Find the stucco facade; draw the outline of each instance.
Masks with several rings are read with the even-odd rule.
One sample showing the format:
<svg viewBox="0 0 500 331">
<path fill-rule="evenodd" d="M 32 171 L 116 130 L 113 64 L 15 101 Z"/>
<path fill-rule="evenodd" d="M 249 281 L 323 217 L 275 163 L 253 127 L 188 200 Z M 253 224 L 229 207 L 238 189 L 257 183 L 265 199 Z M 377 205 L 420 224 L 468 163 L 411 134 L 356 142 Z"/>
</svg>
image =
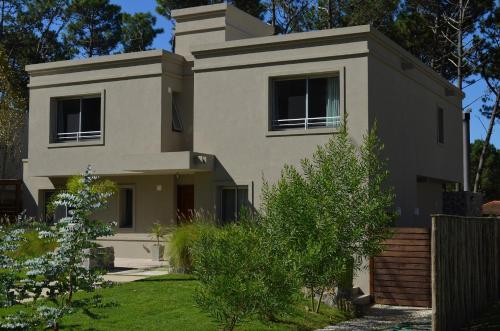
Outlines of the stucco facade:
<svg viewBox="0 0 500 331">
<path fill-rule="evenodd" d="M 394 43 L 369 26 L 363 26 L 275 36 L 269 26 L 227 4 L 220 4 L 173 11 L 172 15 L 177 21 L 175 54 L 158 50 L 27 66 L 30 77 L 30 114 L 28 158 L 24 161 L 24 179 L 27 190 L 26 205 L 30 213 L 43 217 L 44 192 L 63 185 L 68 176 L 79 173 L 90 163 L 98 174 L 116 181 L 122 187 L 133 190 L 133 225 L 118 230 L 118 235 L 101 242 L 115 247 L 117 256 L 147 258 L 151 241 L 147 233 L 154 222 L 175 226 L 181 195 L 193 198 L 187 205 L 219 215 L 224 213 L 221 203 L 234 187 L 236 201 L 243 194 L 249 205 L 258 210 L 263 177 L 270 182 L 276 181 L 284 164 L 297 165 L 302 158 L 311 156 L 317 145 L 325 143 L 339 129 L 333 126 L 305 129 L 275 130 L 272 124 L 273 82 L 280 80 L 325 77 L 334 77 L 338 85 L 337 110 L 341 119 L 348 115 L 347 123 L 352 140 L 359 145 L 365 133 L 376 123 L 389 161 L 390 180 L 396 191 L 397 226 L 430 226 L 430 213 L 441 212 L 442 184 L 461 182 L 461 95 L 454 87 Z M 54 140 L 54 121 L 58 121 L 59 100 L 87 95 L 101 99 L 99 138 L 65 142 Z M 115 197 L 109 208 L 96 216 L 109 220 L 120 218 L 121 197 Z M 364 273 L 357 283 L 368 292 L 368 276 Z M 174 131 L 175 116 L 179 117 L 183 127 Z M 441 130 L 441 143 L 436 137 L 437 130 Z M 438 108 L 442 116 L 438 122 Z"/>
</svg>

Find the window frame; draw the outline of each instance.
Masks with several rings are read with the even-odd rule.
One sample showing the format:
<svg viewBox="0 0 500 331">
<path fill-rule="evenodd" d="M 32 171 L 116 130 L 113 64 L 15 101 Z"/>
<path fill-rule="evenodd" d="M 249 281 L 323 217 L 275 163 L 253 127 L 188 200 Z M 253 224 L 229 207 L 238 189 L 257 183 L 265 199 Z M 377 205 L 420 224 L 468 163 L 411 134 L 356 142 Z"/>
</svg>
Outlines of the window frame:
<svg viewBox="0 0 500 331">
<path fill-rule="evenodd" d="M 129 184 L 120 184 L 119 186 L 118 184 L 117 205 L 117 229 L 121 232 L 134 232 L 136 227 L 136 189 L 135 185 Z M 131 189 L 132 191 L 132 225 L 129 227 L 122 227 L 121 224 L 120 214 L 121 210 L 121 190 L 123 189 Z"/>
<path fill-rule="evenodd" d="M 104 145 L 105 139 L 105 111 L 106 97 L 105 90 L 95 91 L 97 90 L 89 90 L 78 93 L 61 94 L 50 98 L 50 108 L 49 139 L 48 148 L 74 147 L 81 146 L 87 146 Z M 81 131 L 81 125 L 82 99 L 95 98 L 100 97 L 100 137 L 95 139 L 81 140 L 74 140 L 66 142 L 61 142 L 57 140 L 58 118 L 58 103 L 62 100 L 80 99 L 80 114 L 79 125 Z"/>
<path fill-rule="evenodd" d="M 219 209 L 219 214 L 218 212 L 220 222 L 223 223 L 237 222 L 239 219 L 240 208 L 238 208 L 238 190 L 243 189 L 247 190 L 247 194 L 246 198 L 248 202 L 249 207 L 253 206 L 253 201 L 250 200 L 251 191 L 249 185 L 240 185 L 236 184 L 234 185 L 225 185 L 219 186 L 219 201 L 218 205 Z M 233 220 L 223 220 L 223 211 L 224 210 L 223 206 L 224 202 L 223 197 L 223 190 L 231 190 L 235 191 L 235 204 L 234 208 L 236 212 L 235 219 Z"/>
<path fill-rule="evenodd" d="M 177 98 L 178 93 L 174 92 L 172 92 L 171 97 L 172 97 L 171 108 L 171 130 L 174 132 L 182 133 L 184 130 L 184 128 L 177 103 L 178 96 Z M 176 128 L 174 117 L 176 117 L 178 122 L 179 126 L 180 127 Z"/>
<path fill-rule="evenodd" d="M 277 69 L 267 72 L 263 74 L 263 84 L 267 84 L 266 95 L 265 102 L 268 104 L 262 108 L 266 111 L 264 119 L 266 119 L 264 136 L 269 137 L 290 136 L 313 135 L 325 135 L 340 132 L 340 126 L 329 128 L 317 128 L 311 129 L 297 128 L 282 130 L 273 130 L 274 94 L 273 88 L 275 80 L 289 80 L 309 78 L 339 77 L 339 109 L 340 123 L 343 123 L 345 116 L 345 82 L 346 70 L 345 66 L 339 66 L 333 65 L 326 68 L 320 64 L 310 64 L 305 68 L 300 68 L 287 70 Z"/>
</svg>

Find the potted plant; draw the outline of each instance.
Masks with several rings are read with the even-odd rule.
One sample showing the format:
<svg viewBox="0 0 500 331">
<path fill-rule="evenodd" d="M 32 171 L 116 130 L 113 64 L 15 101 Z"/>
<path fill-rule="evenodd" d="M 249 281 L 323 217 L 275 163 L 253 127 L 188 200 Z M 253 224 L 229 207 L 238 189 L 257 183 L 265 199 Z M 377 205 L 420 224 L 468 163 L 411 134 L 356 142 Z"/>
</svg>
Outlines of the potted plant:
<svg viewBox="0 0 500 331">
<path fill-rule="evenodd" d="M 151 237 L 155 239 L 157 243 L 153 245 L 151 250 L 152 254 L 152 260 L 155 261 L 159 261 L 163 260 L 163 258 L 165 247 L 164 245 L 160 244 L 160 240 L 164 238 L 166 231 L 165 227 L 160 224 L 161 223 L 156 222 L 151 229 Z"/>
</svg>

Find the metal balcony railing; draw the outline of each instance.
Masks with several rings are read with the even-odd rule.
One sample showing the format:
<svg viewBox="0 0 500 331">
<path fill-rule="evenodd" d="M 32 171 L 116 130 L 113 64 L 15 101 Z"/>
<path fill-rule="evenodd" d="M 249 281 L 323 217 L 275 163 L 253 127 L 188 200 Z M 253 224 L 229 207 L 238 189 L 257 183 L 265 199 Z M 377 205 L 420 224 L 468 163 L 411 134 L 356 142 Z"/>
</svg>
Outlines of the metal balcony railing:
<svg viewBox="0 0 500 331">
<path fill-rule="evenodd" d="M 57 133 L 56 138 L 56 142 L 63 142 L 78 141 L 76 142 L 82 141 L 100 139 L 101 137 L 102 132 L 100 131 L 84 131 L 82 132 L 71 132 Z"/>
<path fill-rule="evenodd" d="M 327 117 L 315 117 L 303 118 L 285 119 L 273 120 L 273 129 L 277 129 L 302 128 L 306 129 L 313 128 L 334 128 L 339 127 L 341 123 L 340 116 L 331 116 Z"/>
</svg>

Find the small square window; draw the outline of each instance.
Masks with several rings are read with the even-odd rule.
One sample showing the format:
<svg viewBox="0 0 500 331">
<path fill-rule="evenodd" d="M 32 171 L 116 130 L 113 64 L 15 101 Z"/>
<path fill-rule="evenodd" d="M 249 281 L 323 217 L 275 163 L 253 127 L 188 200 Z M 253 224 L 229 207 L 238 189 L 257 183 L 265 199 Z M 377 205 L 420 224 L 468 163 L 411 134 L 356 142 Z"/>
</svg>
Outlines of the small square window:
<svg viewBox="0 0 500 331">
<path fill-rule="evenodd" d="M 281 79 L 273 81 L 272 120 L 272 130 L 296 129 L 332 128 L 340 126 L 340 97 L 339 76 L 331 77 L 316 77 L 297 79 Z"/>
</svg>

